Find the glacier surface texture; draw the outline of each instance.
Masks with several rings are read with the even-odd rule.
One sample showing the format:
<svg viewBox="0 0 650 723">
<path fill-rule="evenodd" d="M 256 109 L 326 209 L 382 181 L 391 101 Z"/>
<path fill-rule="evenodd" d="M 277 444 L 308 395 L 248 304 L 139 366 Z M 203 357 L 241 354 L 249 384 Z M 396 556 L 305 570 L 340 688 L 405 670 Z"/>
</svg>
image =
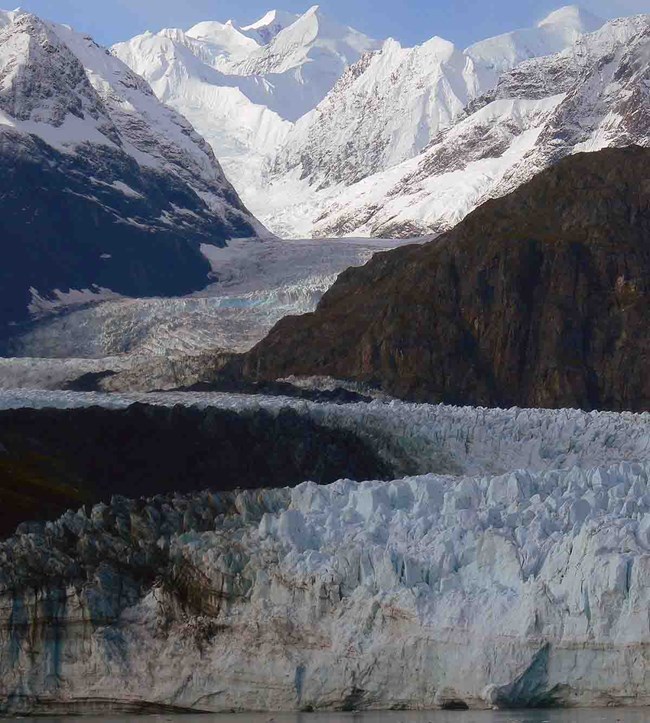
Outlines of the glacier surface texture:
<svg viewBox="0 0 650 723">
<path fill-rule="evenodd" d="M 341 480 L 327 487 L 308 482 L 291 489 L 169 496 L 136 501 L 119 498 L 46 524 L 20 526 L 18 534 L 0 545 L 0 699 L 3 712 L 82 711 L 141 705 L 213 711 L 404 708 L 638 704 L 648 703 L 647 661 L 650 626 L 647 576 L 650 572 L 650 415 L 550 411 L 469 409 L 381 402 L 347 405 L 318 404 L 286 399 L 212 394 L 105 395 L 23 391 L 0 393 L 1 408 L 101 406 L 121 408 L 139 401 L 278 413 L 289 407 L 308 418 L 364 437 L 405 476 L 390 482 Z"/>
</svg>

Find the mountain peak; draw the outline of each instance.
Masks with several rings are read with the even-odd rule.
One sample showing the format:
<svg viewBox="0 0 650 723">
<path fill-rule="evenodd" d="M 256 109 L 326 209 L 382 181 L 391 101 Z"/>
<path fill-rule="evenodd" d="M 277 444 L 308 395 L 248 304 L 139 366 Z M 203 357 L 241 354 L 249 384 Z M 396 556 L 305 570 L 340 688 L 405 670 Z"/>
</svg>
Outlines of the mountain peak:
<svg viewBox="0 0 650 723">
<path fill-rule="evenodd" d="M 247 33 L 243 32 L 231 19 L 224 23 L 213 21 L 204 21 L 195 25 L 186 32 L 186 36 L 195 40 L 208 43 L 221 49 L 221 52 L 227 56 L 237 57 L 251 52 L 259 46 L 257 40 Z"/>
<path fill-rule="evenodd" d="M 604 24 L 604 20 L 576 5 L 568 5 L 557 9 L 551 13 L 538 23 L 538 27 L 542 28 L 550 26 L 561 26 L 574 28 L 582 32 L 587 33 L 592 32 L 598 29 Z"/>
<path fill-rule="evenodd" d="M 8 10 L 0 9 L 0 28 L 5 27 L 8 25 L 12 25 L 16 20 L 16 19 L 22 15 L 29 15 L 29 13 L 21 8 L 19 7 L 13 10 Z"/>
<path fill-rule="evenodd" d="M 298 15 L 277 9 L 273 9 L 269 11 L 262 17 L 253 23 L 242 27 L 241 29 L 245 31 L 254 30 L 259 30 L 270 26 L 279 24 L 285 27 L 293 23 L 300 16 Z"/>
<path fill-rule="evenodd" d="M 254 36 L 260 40 L 263 44 L 268 44 L 282 31 L 296 22 L 301 16 L 280 10 L 274 9 L 269 11 L 261 18 L 255 22 L 249 25 L 241 27 L 241 32 Z"/>
</svg>

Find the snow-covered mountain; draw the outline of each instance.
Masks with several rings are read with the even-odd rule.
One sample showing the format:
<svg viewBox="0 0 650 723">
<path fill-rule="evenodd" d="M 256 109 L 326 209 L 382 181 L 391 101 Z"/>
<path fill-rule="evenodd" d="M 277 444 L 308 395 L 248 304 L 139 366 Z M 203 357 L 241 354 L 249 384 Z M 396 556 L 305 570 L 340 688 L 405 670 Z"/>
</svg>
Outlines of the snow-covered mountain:
<svg viewBox="0 0 650 723">
<path fill-rule="evenodd" d="M 353 30 L 328 20 L 316 5 L 301 16 L 272 11 L 253 25 L 239 27 L 235 23 L 203 22 L 187 31 L 166 29 L 157 34 L 148 33 L 116 46 L 112 51 L 148 80 L 160 98 L 187 116 L 212 144 L 228 175 L 249 206 L 277 234 L 297 237 L 338 231 L 337 224 L 325 220 L 336 215 L 340 195 L 356 200 L 358 183 L 371 175 L 388 171 L 422 153 L 440 132 L 454 125 L 470 102 L 495 88 L 501 75 L 522 62 L 563 52 L 584 35 L 600 29 L 603 21 L 572 5 L 553 12 L 534 27 L 511 32 L 477 43 L 464 50 L 437 36 L 415 48 L 405 48 L 392 38 L 380 44 Z M 372 183 L 382 188 L 391 181 L 380 176 Z M 361 233 L 368 233 L 360 222 Z"/>
<path fill-rule="evenodd" d="M 1 12 L 0 17 L 0 161 L 4 170 L 0 177 L 1 254 L 6 260 L 0 273 L 3 302 L 0 324 L 25 318 L 30 304 L 32 309 L 53 293 L 92 297 L 94 292 L 144 296 L 186 293 L 206 286 L 211 266 L 200 250 L 200 244 L 223 246 L 228 239 L 252 237 L 266 232 L 247 210 L 224 176 L 212 150 L 185 119 L 159 101 L 146 83 L 106 50 L 69 28 L 44 21 L 27 12 Z"/>
<path fill-rule="evenodd" d="M 645 21 L 637 17 L 606 23 L 571 6 L 551 14 L 534 29 L 518 31 L 478 43 L 461 52 L 439 38 L 407 51 L 392 41 L 351 68 L 325 100 L 295 125 L 274 162 L 264 215 L 268 224 L 281 232 L 320 235 L 365 234 L 418 235 L 447 229 L 492 193 L 492 183 L 528 152 L 535 141 L 534 128 L 539 128 L 559 101 L 559 94 L 579 85 L 587 67 L 595 68 L 609 53 L 622 52 L 628 40 L 638 35 Z M 530 177 L 544 165 L 537 162 L 520 174 L 523 181 Z M 488 161 L 478 166 L 469 165 L 479 153 Z M 417 171 L 419 186 L 412 193 L 410 179 Z M 627 142 L 643 142 L 643 133 L 630 135 Z M 584 87 L 586 97 L 600 89 Z M 402 210 L 403 205 L 418 207 L 410 213 Z M 604 99 L 616 91 L 602 89 Z M 606 144 L 625 143 L 610 137 Z M 565 132 L 558 119 L 557 135 Z M 498 86 L 498 97 L 488 95 Z M 531 96 L 529 84 L 538 88 Z M 437 157 L 437 165 L 426 159 Z M 282 202 L 288 195 L 294 202 Z"/>
<path fill-rule="evenodd" d="M 500 73 L 531 57 L 545 56 L 563 50 L 583 34 L 601 26 L 604 22 L 569 7 L 552 14 L 535 28 L 518 31 L 484 41 L 463 51 L 438 36 L 415 48 L 404 48 L 395 40 L 388 40 L 379 52 L 367 55 L 347 71 L 332 91 L 319 106 L 296 123 L 274 165 L 274 172 L 280 176 L 299 168 L 301 178 L 320 188 L 342 182 L 347 185 L 413 157 L 424 149 L 440 130 L 450 125 L 470 101 L 495 86 Z"/>
<path fill-rule="evenodd" d="M 345 189 L 337 188 L 337 199 L 326 200 L 315 225 L 315 234 L 414 235 L 439 232 L 448 229 L 489 198 L 501 196 L 568 154 L 611 146 L 650 145 L 650 16 L 638 16 L 611 21 L 595 32 L 581 37 L 569 48 L 559 54 L 528 60 L 501 75 L 495 88 L 470 103 L 453 124 L 436 134 L 423 152 L 413 158 Z"/>
<path fill-rule="evenodd" d="M 252 25 L 240 27 L 231 21 L 224 23 L 213 21 L 200 23 L 189 30 L 167 29 L 155 34 L 147 33 L 115 46 L 112 52 L 150 83 L 159 98 L 186 116 L 211 143 L 230 179 L 245 197 L 252 197 L 263 185 L 261 181 L 266 159 L 285 143 L 293 122 L 312 109 L 325 97 L 348 66 L 356 62 L 364 53 L 377 47 L 377 43 L 359 32 L 331 21 L 315 5 L 300 17 L 274 10 Z"/>
<path fill-rule="evenodd" d="M 466 53 L 478 66 L 494 73 L 498 74 L 528 59 L 554 54 L 562 51 L 584 34 L 596 31 L 604 24 L 603 20 L 575 5 L 563 6 L 551 13 L 533 28 L 517 30 L 478 42 L 467 49 Z"/>
</svg>

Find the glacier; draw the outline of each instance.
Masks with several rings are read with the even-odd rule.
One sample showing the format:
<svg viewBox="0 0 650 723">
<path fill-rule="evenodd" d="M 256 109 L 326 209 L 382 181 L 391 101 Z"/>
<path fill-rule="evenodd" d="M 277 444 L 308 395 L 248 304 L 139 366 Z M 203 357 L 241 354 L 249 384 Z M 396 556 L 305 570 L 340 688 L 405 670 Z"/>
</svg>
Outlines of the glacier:
<svg viewBox="0 0 650 723">
<path fill-rule="evenodd" d="M 101 297 L 81 294 L 58 294 L 55 300 L 33 301 L 32 311 L 38 314 L 31 325 L 13 338 L 6 349 L 9 358 L 0 358 L 0 390 L 18 387 L 56 389 L 86 373 L 110 370 L 128 372 L 129 388 L 141 390 L 173 388 L 181 385 L 171 368 L 194 368 L 210 353 L 246 351 L 263 338 L 278 320 L 287 315 L 311 312 L 342 271 L 352 266 L 363 265 L 376 253 L 402 245 L 405 241 L 385 239 L 308 239 L 288 241 L 266 239 L 262 241 L 231 240 L 226 248 L 218 249 L 207 244 L 200 246 L 210 265 L 214 281 L 202 292 L 185 297 L 137 299 L 115 298 L 100 302 Z M 183 379 L 191 384 L 193 379 L 183 374 Z"/>
<path fill-rule="evenodd" d="M 650 416 L 561 410 L 488 410 L 385 402 L 345 405 L 314 404 L 290 399 L 207 394 L 108 395 L 18 391 L 0 393 L 0 407 L 126 406 L 139 401 L 236 409 L 293 410 L 373 440 L 376 448 L 420 471 L 389 482 L 341 480 L 327 487 L 306 482 L 293 489 L 175 495 L 136 501 L 118 498 L 43 524 L 23 524 L 15 536 L 0 544 L 0 711 L 13 713 L 191 709 L 205 711 L 492 707 L 648 704 L 649 689 L 645 669 L 650 632 L 647 575 L 650 565 Z"/>
</svg>

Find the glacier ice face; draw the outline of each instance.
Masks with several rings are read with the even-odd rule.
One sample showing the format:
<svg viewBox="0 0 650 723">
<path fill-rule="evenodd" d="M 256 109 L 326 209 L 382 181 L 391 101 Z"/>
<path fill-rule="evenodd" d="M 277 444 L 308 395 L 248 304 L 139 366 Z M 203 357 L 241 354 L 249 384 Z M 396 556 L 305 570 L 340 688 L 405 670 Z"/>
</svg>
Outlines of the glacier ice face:
<svg viewBox="0 0 650 723">
<path fill-rule="evenodd" d="M 256 404 L 270 409 L 289 405 L 341 427 L 344 421 L 375 436 L 371 421 L 379 417 L 400 443 L 406 431 L 396 420 L 427 434 L 430 447 L 445 451 L 456 464 L 455 474 L 433 473 L 381 483 L 340 481 L 326 488 L 308 482 L 294 489 L 169 497 L 136 502 L 120 499 L 45 525 L 24 525 L 18 535 L 0 545 L 0 699 L 3 711 L 83 710 L 92 705 L 147 703 L 213 711 L 399 707 L 430 708 L 461 702 L 473 707 L 561 704 L 573 705 L 647 704 L 649 693 L 644 668 L 650 636 L 647 576 L 650 564 L 649 415 L 460 409 L 379 403 L 341 407 L 241 397 L 157 395 L 155 403 L 193 403 L 242 408 Z M 43 394 L 12 401 L 5 392 L 2 405 L 130 404 L 128 398 Z"/>
<path fill-rule="evenodd" d="M 165 406 L 188 405 L 237 411 L 263 409 L 276 414 L 287 407 L 323 426 L 349 430 L 370 444 L 385 460 L 391 468 L 404 475 L 419 475 L 431 472 L 453 475 L 497 475 L 518 469 L 540 471 L 601 466 L 613 463 L 643 461 L 650 455 L 650 414 L 585 412 L 577 410 L 514 409 L 506 410 L 407 403 L 393 400 L 342 405 L 310 402 L 292 398 L 206 392 L 116 393 L 111 394 L 17 389 L 0 390 L 0 409 L 33 408 L 72 408 L 96 405 L 112 408 L 123 408 L 138 402 Z"/>
</svg>

